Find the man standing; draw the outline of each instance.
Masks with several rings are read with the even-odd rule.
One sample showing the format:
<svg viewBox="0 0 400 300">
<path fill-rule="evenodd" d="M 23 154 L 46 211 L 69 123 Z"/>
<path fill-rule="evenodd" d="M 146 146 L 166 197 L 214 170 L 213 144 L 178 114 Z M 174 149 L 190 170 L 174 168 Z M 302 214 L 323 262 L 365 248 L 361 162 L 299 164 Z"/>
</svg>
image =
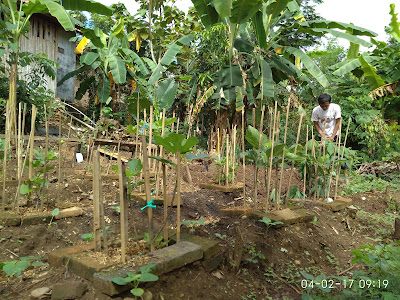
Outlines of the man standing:
<svg viewBox="0 0 400 300">
<path fill-rule="evenodd" d="M 341 109 L 339 105 L 331 102 L 331 96 L 328 94 L 321 94 L 318 98 L 319 105 L 313 109 L 311 119 L 314 123 L 314 127 L 319 134 L 321 138 L 324 136 L 323 131 L 325 125 L 325 138 L 335 142 L 341 122 Z"/>
</svg>

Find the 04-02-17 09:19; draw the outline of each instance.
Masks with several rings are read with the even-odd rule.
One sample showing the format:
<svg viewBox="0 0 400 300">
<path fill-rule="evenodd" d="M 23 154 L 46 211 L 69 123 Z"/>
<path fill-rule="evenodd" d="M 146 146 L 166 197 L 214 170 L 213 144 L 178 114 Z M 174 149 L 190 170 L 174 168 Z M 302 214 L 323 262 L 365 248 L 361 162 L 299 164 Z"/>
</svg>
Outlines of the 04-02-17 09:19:
<svg viewBox="0 0 400 300">
<path fill-rule="evenodd" d="M 358 280 L 351 279 L 340 281 L 336 281 L 332 279 L 325 279 L 318 281 L 302 279 L 301 283 L 301 287 L 304 289 L 310 288 L 319 287 L 323 289 L 331 289 L 335 288 L 344 289 L 352 289 L 353 287 L 357 287 L 361 289 L 368 288 L 387 288 L 389 284 L 389 280 L 382 280 L 378 279 L 374 280 L 368 279 L 356 279 Z"/>
</svg>

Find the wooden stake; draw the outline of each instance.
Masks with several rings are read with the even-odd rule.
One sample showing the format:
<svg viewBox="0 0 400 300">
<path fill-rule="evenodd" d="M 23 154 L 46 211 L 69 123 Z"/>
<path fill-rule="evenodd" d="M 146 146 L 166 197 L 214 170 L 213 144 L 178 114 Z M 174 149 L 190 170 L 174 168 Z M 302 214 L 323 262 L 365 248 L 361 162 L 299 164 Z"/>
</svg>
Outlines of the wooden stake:
<svg viewBox="0 0 400 300">
<path fill-rule="evenodd" d="M 151 201 L 150 180 L 150 172 L 148 160 L 147 147 L 146 139 L 145 134 L 145 130 L 143 130 L 143 134 L 141 137 L 142 141 L 143 157 L 143 161 L 144 179 L 145 185 L 146 201 L 148 205 Z M 154 243 L 153 226 L 153 214 L 152 209 L 153 208 L 149 207 L 147 208 L 148 216 L 149 235 L 150 239 L 150 251 L 154 251 L 155 249 Z"/>
<path fill-rule="evenodd" d="M 322 153 L 321 143 L 324 148 L 325 148 L 325 133 L 326 123 L 326 119 L 325 119 L 323 124 L 323 130 L 321 140 L 321 142 L 319 146 L 319 155 L 318 157 L 320 160 Z M 315 167 L 315 186 L 314 197 L 314 201 L 318 196 L 318 182 L 319 184 L 318 163 Z"/>
<path fill-rule="evenodd" d="M 257 204 L 257 172 L 258 174 L 257 161 L 259 160 L 259 159 L 261 148 L 262 134 L 264 114 L 265 110 L 265 106 L 262 107 L 261 121 L 260 119 L 259 132 L 260 132 L 258 148 L 257 160 L 255 163 L 254 161 L 254 206 L 258 205 Z"/>
<path fill-rule="evenodd" d="M 160 172 L 162 163 L 160 162 L 159 161 L 157 165 L 156 178 L 156 196 L 160 195 L 159 194 L 159 187 L 160 179 L 159 181 L 160 176 Z M 166 110 L 164 107 L 162 115 L 162 129 L 161 136 L 164 137 L 165 125 L 165 118 Z M 160 146 L 159 153 L 159 157 L 163 157 L 163 146 Z"/>
<path fill-rule="evenodd" d="M 256 125 L 256 123 L 255 125 L 256 121 L 256 109 L 254 106 L 252 109 L 252 119 L 254 129 Z"/>
<path fill-rule="evenodd" d="M 163 204 L 164 212 L 164 225 L 165 223 L 164 230 L 164 242 L 168 242 L 168 228 L 167 224 L 168 210 L 167 195 L 167 175 L 166 164 L 162 162 L 163 185 L 163 200 L 164 206 Z M 171 207 L 173 204 L 174 203 L 171 203 Z"/>
<path fill-rule="evenodd" d="M 29 177 L 30 179 L 33 178 L 33 169 L 32 165 L 34 152 L 34 148 L 35 130 L 35 124 L 37 111 L 37 107 L 34 105 L 32 105 L 31 125 L 30 139 L 30 143 L 29 162 Z"/>
<path fill-rule="evenodd" d="M 236 155 L 236 133 L 237 131 L 236 126 L 235 124 L 233 131 L 233 151 L 231 151 L 232 155 L 232 159 L 231 159 L 233 167 L 232 170 L 232 182 L 236 181 L 235 180 L 235 173 Z"/>
<path fill-rule="evenodd" d="M 179 116 L 177 120 L 177 125 L 176 132 L 178 135 L 179 132 L 179 128 L 180 120 Z"/>
<path fill-rule="evenodd" d="M 99 152 L 96 150 L 94 154 L 93 161 L 93 202 L 94 200 L 93 207 L 93 212 L 94 224 L 93 222 L 94 230 L 94 235 L 95 251 L 100 252 L 102 247 L 101 238 L 101 230 L 100 213 L 101 181 L 101 176 Z"/>
<path fill-rule="evenodd" d="M 226 175 L 225 173 L 226 177 L 226 184 L 228 187 L 229 181 L 229 134 L 226 134 Z"/>
<path fill-rule="evenodd" d="M 307 163 L 307 159 L 305 159 L 304 170 L 303 188 L 303 199 L 305 199 L 306 191 L 306 177 Z M 306 127 L 306 140 L 305 151 L 305 155 L 307 158 L 308 138 L 308 124 Z"/>
<path fill-rule="evenodd" d="M 181 219 L 180 221 L 181 215 L 180 207 L 181 203 L 181 166 L 180 159 L 181 159 L 180 155 L 180 151 L 178 151 L 176 155 L 177 163 L 177 196 L 177 227 L 176 242 L 179 243 L 180 241 L 180 233 Z"/>
<path fill-rule="evenodd" d="M 279 178 L 278 163 L 276 163 L 275 168 L 275 193 L 274 191 L 275 204 L 277 204 L 278 200 L 278 186 Z M 280 111 L 278 111 L 276 126 L 276 145 L 279 145 L 280 141 Z"/>
<path fill-rule="evenodd" d="M 272 127 L 270 122 L 270 128 L 272 128 L 271 145 L 271 152 L 269 162 L 268 182 L 267 183 L 267 195 L 265 208 L 266 210 L 270 208 L 270 189 L 271 183 L 272 169 L 273 157 L 275 133 L 276 126 L 277 120 L 277 101 L 275 101 L 275 107 L 273 116 L 273 120 L 271 117 L 271 120 L 273 125 Z M 276 194 L 275 192 L 275 196 L 276 198 Z"/>
<path fill-rule="evenodd" d="M 290 173 L 288 185 L 288 188 L 285 200 L 285 205 L 286 205 L 289 199 L 289 195 L 291 187 L 291 181 L 293 176 L 294 170 L 294 165 L 293 165 Z M 294 153 L 296 156 L 297 150 L 300 134 L 301 126 L 303 117 L 303 113 L 301 113 L 298 128 L 296 141 Z"/>
<path fill-rule="evenodd" d="M 242 113 L 242 155 L 243 173 L 243 185 L 244 183 L 243 192 L 243 199 L 246 200 L 246 179 L 245 172 L 246 174 L 245 161 L 245 134 L 244 134 L 245 120 L 244 116 L 245 112 L 245 108 L 243 106 Z"/>
<path fill-rule="evenodd" d="M 153 115 L 153 106 L 150 106 L 150 119 L 149 136 L 148 153 L 149 156 L 153 154 L 151 152 L 152 150 L 152 137 Z M 150 171 L 154 171 L 153 165 L 150 160 L 149 163 L 149 167 Z"/>
<path fill-rule="evenodd" d="M 285 151 L 285 147 L 283 150 L 281 167 L 280 174 L 279 184 L 278 191 L 277 200 L 278 198 L 277 204 L 279 210 L 281 199 L 281 190 L 283 178 L 284 168 Z M 286 117 L 284 135 L 284 140 L 283 142 L 286 148 L 287 130 L 288 126 L 288 122 L 290 106 L 290 99 L 289 97 L 286 112 Z"/>
<path fill-rule="evenodd" d="M 327 198 L 329 198 L 330 194 L 331 183 L 333 175 L 333 172 L 335 164 L 336 154 L 340 149 L 341 133 L 341 125 L 340 123 L 339 131 L 337 136 L 337 140 L 335 144 L 335 150 L 333 155 L 332 164 L 329 177 L 328 184 Z M 338 163 L 340 166 L 340 159 L 338 159 Z M 338 155 L 340 155 L 339 153 Z"/>
<path fill-rule="evenodd" d="M 343 146 L 343 150 L 338 165 L 336 177 L 335 183 L 336 183 L 335 187 L 335 191 L 334 198 L 335 200 L 337 197 L 337 192 L 338 184 L 340 173 L 340 161 L 343 160 L 345 149 L 346 144 L 348 135 L 349 127 L 351 119 L 352 118 L 349 118 L 347 127 L 346 131 L 345 138 Z M 340 145 L 339 143 L 339 148 L 338 152 L 340 155 Z"/>
<path fill-rule="evenodd" d="M 62 145 L 61 135 L 62 131 L 61 130 L 62 120 L 61 115 L 60 113 L 59 122 L 59 141 L 58 166 L 58 203 L 60 203 L 61 187 L 62 182 L 61 173 L 61 143 Z"/>
<path fill-rule="evenodd" d="M 4 149 L 3 166 L 3 175 L 2 173 L 3 181 L 2 200 L 2 204 L 4 210 L 5 209 L 6 203 L 6 196 L 5 194 L 6 184 L 7 162 L 8 150 L 10 145 L 11 125 L 11 116 L 9 101 L 7 101 L 6 104 L 6 118 L 5 139 Z"/>
<path fill-rule="evenodd" d="M 121 241 L 121 255 L 122 263 L 126 263 L 126 247 L 128 240 L 128 201 L 126 181 L 126 175 L 125 170 L 126 172 L 125 164 L 121 160 L 121 156 L 118 151 L 118 159 L 119 183 L 120 209 Z"/>
<path fill-rule="evenodd" d="M 46 105 L 44 105 L 45 123 L 46 134 L 45 143 L 45 155 L 44 159 L 43 176 L 43 186 L 41 187 L 41 191 L 40 196 L 41 194 L 40 205 L 40 209 L 43 210 L 43 206 L 46 198 L 47 192 L 46 194 L 47 188 L 46 189 L 47 173 L 47 166 L 48 146 L 48 142 L 49 132 L 48 134 L 49 129 L 48 118 Z M 52 104 L 50 102 L 50 108 Z"/>
</svg>

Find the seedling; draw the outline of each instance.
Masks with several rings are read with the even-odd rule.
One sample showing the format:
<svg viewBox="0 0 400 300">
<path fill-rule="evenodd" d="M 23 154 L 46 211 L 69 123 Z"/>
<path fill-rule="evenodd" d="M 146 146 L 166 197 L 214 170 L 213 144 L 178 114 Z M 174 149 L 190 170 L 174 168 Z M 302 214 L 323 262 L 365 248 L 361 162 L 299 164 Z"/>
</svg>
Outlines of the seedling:
<svg viewBox="0 0 400 300">
<path fill-rule="evenodd" d="M 48 231 L 49 229 L 53 223 L 54 222 L 52 222 L 55 216 L 59 214 L 60 211 L 59 208 L 55 208 L 52 212 L 52 216 L 48 226 Z"/>
<path fill-rule="evenodd" d="M 163 242 L 163 236 L 160 235 L 154 239 L 154 245 L 156 249 L 160 249 L 165 247 L 168 246 L 169 240 Z M 146 247 L 149 248 L 150 248 L 150 237 L 148 232 L 145 232 L 144 235 L 144 239 L 146 242 Z"/>
<path fill-rule="evenodd" d="M 116 277 L 112 278 L 112 281 L 117 284 L 123 286 L 128 285 L 126 284 L 130 284 L 134 287 L 129 291 L 135 296 L 135 300 L 137 297 L 141 297 L 144 293 L 143 289 L 138 287 L 141 282 L 152 282 L 156 281 L 160 278 L 156 275 L 149 273 L 154 270 L 155 266 L 154 264 L 151 264 L 146 266 L 142 266 L 140 269 L 140 273 L 138 274 L 130 272 L 127 272 L 127 277 Z"/>
<path fill-rule="evenodd" d="M 284 223 L 280 221 L 278 221 L 272 222 L 268 217 L 264 217 L 260 220 L 259 221 L 264 223 L 267 227 L 266 234 L 268 231 L 268 229 L 272 226 L 274 226 L 279 225 Z"/>
<path fill-rule="evenodd" d="M 81 238 L 86 241 L 92 241 L 94 238 L 94 233 L 86 233 L 81 235 Z M 106 232 L 106 234 L 109 234 L 113 232 L 112 230 L 109 230 L 110 226 L 106 226 L 105 228 Z M 100 237 L 104 236 L 103 235 L 103 232 L 101 230 Z"/>
<path fill-rule="evenodd" d="M 7 262 L 0 262 L 0 270 L 4 271 L 8 276 L 13 276 L 17 277 L 21 275 L 26 269 L 32 267 L 36 267 L 45 265 L 43 262 L 39 261 L 42 257 L 40 256 L 38 257 L 22 257 L 18 260 L 11 261 Z"/>
<path fill-rule="evenodd" d="M 195 230 L 195 227 L 202 225 L 204 226 L 205 224 L 205 219 L 201 219 L 197 220 L 188 220 L 182 221 L 182 223 L 181 224 L 190 228 L 189 230 L 192 234 Z"/>
</svg>

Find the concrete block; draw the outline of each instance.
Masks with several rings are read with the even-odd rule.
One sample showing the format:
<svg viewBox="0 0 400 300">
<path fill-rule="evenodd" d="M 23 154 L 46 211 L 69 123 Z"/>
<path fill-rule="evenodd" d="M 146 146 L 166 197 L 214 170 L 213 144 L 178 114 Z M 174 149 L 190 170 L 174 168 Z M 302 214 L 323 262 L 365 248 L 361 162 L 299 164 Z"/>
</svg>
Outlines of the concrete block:
<svg viewBox="0 0 400 300">
<path fill-rule="evenodd" d="M 58 300 L 77 299 L 83 296 L 87 289 L 87 284 L 83 282 L 79 281 L 70 281 L 72 280 L 64 282 L 58 283 L 57 283 L 53 286 L 51 295 L 51 299 L 54 300 Z"/>
<path fill-rule="evenodd" d="M 41 212 L 34 214 L 30 215 L 26 215 L 21 217 L 21 225 L 34 225 L 46 223 L 49 223 L 52 217 L 52 216 L 51 212 Z"/>
<path fill-rule="evenodd" d="M 0 212 L 0 225 L 5 226 L 19 226 L 21 223 L 21 217 L 13 213 L 7 212 Z"/>
<path fill-rule="evenodd" d="M 222 254 L 219 254 L 215 256 L 208 259 L 202 261 L 202 265 L 207 271 L 211 271 L 219 267 L 222 263 Z"/>
<path fill-rule="evenodd" d="M 199 184 L 200 188 L 202 188 L 219 191 L 227 193 L 238 192 L 239 192 L 243 191 L 244 185 L 244 183 L 240 183 L 240 182 L 228 185 L 219 185 L 212 182 L 207 182 L 209 183 L 201 183 Z"/>
<path fill-rule="evenodd" d="M 336 212 L 345 209 L 349 204 L 345 202 L 339 201 L 335 201 L 327 203 L 325 202 L 324 201 L 323 206 L 330 209 L 334 212 Z"/>
<path fill-rule="evenodd" d="M 292 210 L 286 207 L 286 209 L 269 212 L 266 213 L 257 211 L 253 211 L 250 216 L 251 218 L 260 220 L 264 217 L 268 217 L 273 222 L 281 221 L 285 225 L 289 225 L 301 222 L 307 222 L 312 221 L 314 216 L 311 212 L 304 209 L 298 209 Z"/>
<path fill-rule="evenodd" d="M 154 251 L 148 254 L 149 260 L 147 264 L 155 264 L 155 269 L 152 273 L 156 275 L 161 275 L 181 267 L 185 265 L 201 259 L 203 256 L 203 252 L 200 246 L 190 242 L 182 241 L 180 243 Z M 110 296 L 114 296 L 131 288 L 131 285 L 121 286 L 117 285 L 112 282 L 112 278 L 117 277 L 125 277 L 127 272 L 139 273 L 140 266 L 130 267 L 124 266 L 122 267 L 113 267 L 104 270 L 93 275 L 93 284 L 96 289 Z"/>
<path fill-rule="evenodd" d="M 104 269 L 110 268 L 116 264 L 115 261 L 108 261 L 106 260 L 101 262 L 100 264 L 99 259 L 93 256 L 89 256 L 89 253 L 85 253 L 79 255 L 75 255 L 71 257 L 68 263 L 68 267 L 69 271 L 82 277 L 90 281 L 94 280 L 93 279 L 93 274 L 99 272 Z M 92 252 L 90 254 L 94 253 Z"/>
<path fill-rule="evenodd" d="M 239 206 L 240 207 L 236 207 L 224 208 L 219 210 L 219 215 L 222 216 L 234 217 L 235 216 L 249 215 L 252 211 L 252 209 L 251 207 Z"/>
<path fill-rule="evenodd" d="M 180 240 L 193 243 L 201 247 L 201 248 L 203 252 L 203 259 L 206 260 L 220 253 L 220 245 L 218 241 L 213 240 L 206 238 L 198 236 L 183 232 L 183 233 L 180 234 Z M 170 238 L 172 242 L 176 243 L 176 235 L 172 235 Z"/>
<path fill-rule="evenodd" d="M 89 251 L 94 249 L 94 242 L 93 242 L 89 244 L 85 244 L 75 245 L 70 247 L 58 249 L 53 251 L 49 253 L 48 257 L 48 261 L 51 267 L 61 267 L 65 266 L 68 262 L 70 258 L 71 258 L 75 255 L 82 253 L 86 251 Z"/>
</svg>

